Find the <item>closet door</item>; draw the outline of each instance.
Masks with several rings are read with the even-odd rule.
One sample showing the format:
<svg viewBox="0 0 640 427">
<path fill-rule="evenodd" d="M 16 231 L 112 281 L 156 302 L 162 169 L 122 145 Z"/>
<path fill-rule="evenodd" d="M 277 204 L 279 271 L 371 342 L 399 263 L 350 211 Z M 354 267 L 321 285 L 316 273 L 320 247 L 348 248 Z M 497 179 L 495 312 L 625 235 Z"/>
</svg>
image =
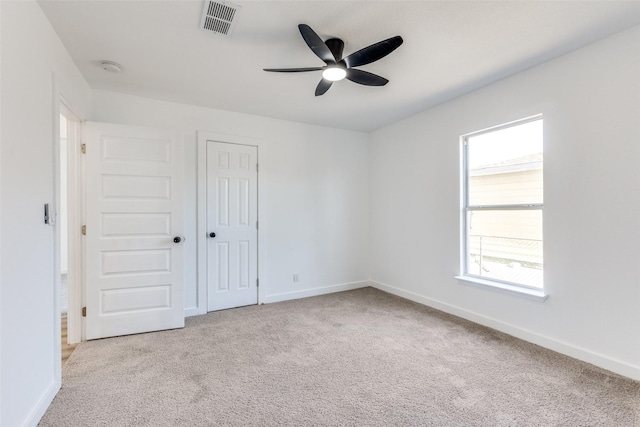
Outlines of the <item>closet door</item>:
<svg viewBox="0 0 640 427">
<path fill-rule="evenodd" d="M 257 246 L 258 242 L 257 227 L 257 161 L 258 149 L 254 146 L 208 141 L 207 146 L 207 270 L 208 294 L 208 311 L 258 304 L 257 264 Z"/>
</svg>

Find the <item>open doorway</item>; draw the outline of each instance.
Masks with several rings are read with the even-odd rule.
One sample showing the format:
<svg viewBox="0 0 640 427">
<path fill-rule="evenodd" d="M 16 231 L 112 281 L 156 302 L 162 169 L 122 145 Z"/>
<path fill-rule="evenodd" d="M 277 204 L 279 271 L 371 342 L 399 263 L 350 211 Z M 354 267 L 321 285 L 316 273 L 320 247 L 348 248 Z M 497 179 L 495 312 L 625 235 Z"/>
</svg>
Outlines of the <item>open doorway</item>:
<svg viewBox="0 0 640 427">
<path fill-rule="evenodd" d="M 59 149 L 60 157 L 59 161 L 60 183 L 60 199 L 58 207 L 58 215 L 57 222 L 60 229 L 60 237 L 59 241 L 60 247 L 60 300 L 62 364 L 64 364 L 75 348 L 76 344 L 69 344 L 68 333 L 68 259 L 68 189 L 68 120 L 62 113 L 60 116 L 60 128 Z"/>
<path fill-rule="evenodd" d="M 80 141 L 81 123 L 79 119 L 65 104 L 61 102 L 59 121 L 59 156 L 58 160 L 59 184 L 57 203 L 57 224 L 59 232 L 58 238 L 59 266 L 58 270 L 60 274 L 59 311 L 61 319 L 61 357 L 63 365 L 81 339 L 81 316 L 80 312 L 81 300 L 81 237 L 77 225 L 81 220 L 80 187 L 81 181 L 79 154 L 81 148 Z"/>
</svg>

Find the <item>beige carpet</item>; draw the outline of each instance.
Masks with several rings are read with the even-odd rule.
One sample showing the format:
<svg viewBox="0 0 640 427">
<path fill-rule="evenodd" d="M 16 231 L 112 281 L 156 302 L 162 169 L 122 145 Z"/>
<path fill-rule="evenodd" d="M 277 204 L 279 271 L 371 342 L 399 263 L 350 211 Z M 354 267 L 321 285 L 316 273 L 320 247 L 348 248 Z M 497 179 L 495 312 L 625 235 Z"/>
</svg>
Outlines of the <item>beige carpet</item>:
<svg viewBox="0 0 640 427">
<path fill-rule="evenodd" d="M 288 302 L 223 311 L 187 319 L 186 329 L 93 341 L 79 345 L 63 369 L 63 387 L 39 425 L 43 426 L 203 426 L 207 425 L 268 426 L 319 426 L 324 425 L 401 426 L 640 426 L 640 384 L 584 363 L 371 288 Z"/>
</svg>

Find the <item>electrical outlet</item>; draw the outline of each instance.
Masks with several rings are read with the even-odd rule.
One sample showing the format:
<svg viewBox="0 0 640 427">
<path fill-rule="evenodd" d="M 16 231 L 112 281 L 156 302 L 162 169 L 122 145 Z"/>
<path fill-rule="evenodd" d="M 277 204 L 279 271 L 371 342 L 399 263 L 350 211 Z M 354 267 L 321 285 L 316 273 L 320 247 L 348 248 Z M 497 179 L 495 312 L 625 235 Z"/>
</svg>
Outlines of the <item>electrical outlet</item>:
<svg viewBox="0 0 640 427">
<path fill-rule="evenodd" d="M 300 281 L 299 273 L 293 273 L 293 282 L 295 283 L 299 283 Z"/>
</svg>

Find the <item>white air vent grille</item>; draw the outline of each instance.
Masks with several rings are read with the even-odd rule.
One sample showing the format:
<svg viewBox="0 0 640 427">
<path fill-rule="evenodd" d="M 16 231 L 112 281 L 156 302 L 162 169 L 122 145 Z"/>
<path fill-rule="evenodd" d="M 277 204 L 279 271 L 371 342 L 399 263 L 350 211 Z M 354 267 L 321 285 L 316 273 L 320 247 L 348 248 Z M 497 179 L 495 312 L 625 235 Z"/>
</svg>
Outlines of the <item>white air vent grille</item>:
<svg viewBox="0 0 640 427">
<path fill-rule="evenodd" d="M 202 29 L 229 36 L 233 32 L 238 15 L 240 6 L 227 2 L 219 2 L 207 0 L 205 2 L 201 24 Z"/>
</svg>

